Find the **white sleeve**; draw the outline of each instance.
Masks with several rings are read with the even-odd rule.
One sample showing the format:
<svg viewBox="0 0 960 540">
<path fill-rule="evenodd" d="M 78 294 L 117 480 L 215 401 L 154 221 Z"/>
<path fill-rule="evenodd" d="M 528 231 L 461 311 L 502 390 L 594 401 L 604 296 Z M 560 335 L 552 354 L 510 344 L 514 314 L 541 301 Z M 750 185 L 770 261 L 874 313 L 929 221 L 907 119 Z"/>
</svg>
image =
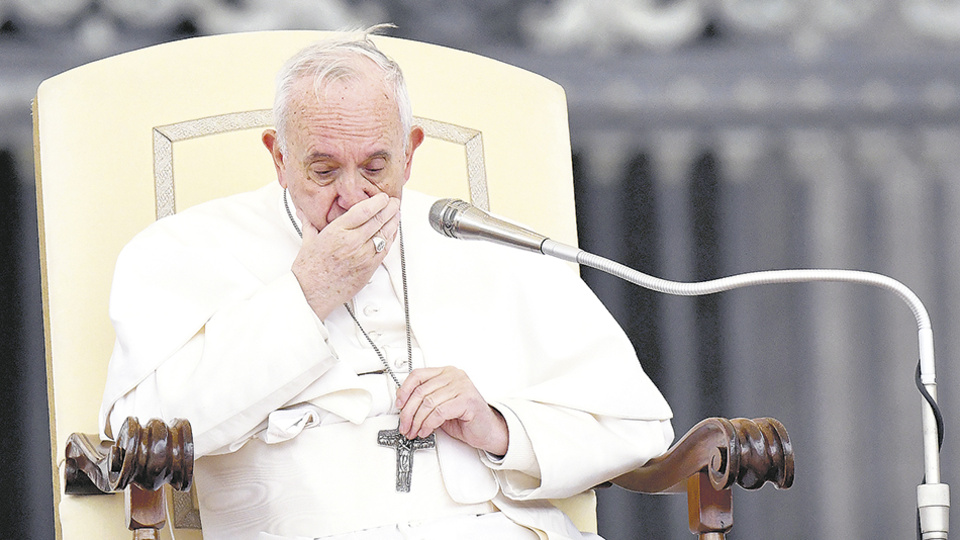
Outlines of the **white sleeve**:
<svg viewBox="0 0 960 540">
<path fill-rule="evenodd" d="M 509 398 L 505 403 L 522 424 L 524 433 L 528 436 L 539 471 L 539 478 L 535 478 L 527 471 L 504 469 L 496 471 L 504 495 L 515 500 L 567 497 L 586 490 L 641 465 L 651 458 L 661 454 L 668 448 L 674 436 L 670 420 L 640 420 L 601 416 L 562 407 Z"/>
<path fill-rule="evenodd" d="M 485 451 L 481 453 L 482 461 L 493 471 L 500 481 L 501 486 L 510 486 L 510 490 L 519 490 L 534 489 L 540 485 L 540 470 L 531 440 L 519 419 L 510 408 L 500 404 L 492 405 L 499 411 L 506 421 L 509 435 L 508 449 L 504 456 L 497 456 Z"/>
<path fill-rule="evenodd" d="M 169 422 L 176 418 L 189 418 L 193 431 L 196 455 L 201 456 L 226 446 L 249 433 L 266 419 L 271 412 L 287 404 L 337 363 L 336 356 L 326 342 L 328 335 L 324 326 L 309 307 L 293 274 L 287 273 L 249 298 L 224 307 L 212 316 L 201 330 L 136 387 L 115 403 L 109 414 L 109 424 L 114 434 L 127 416 L 159 417 Z M 123 346 L 115 349 L 114 356 L 123 355 Z"/>
</svg>

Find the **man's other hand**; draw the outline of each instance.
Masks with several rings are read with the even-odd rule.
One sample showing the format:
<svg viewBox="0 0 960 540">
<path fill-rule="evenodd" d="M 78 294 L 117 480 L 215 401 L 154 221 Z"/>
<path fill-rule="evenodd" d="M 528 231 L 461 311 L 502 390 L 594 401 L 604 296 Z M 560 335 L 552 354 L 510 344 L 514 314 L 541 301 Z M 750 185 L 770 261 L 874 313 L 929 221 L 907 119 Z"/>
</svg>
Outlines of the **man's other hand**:
<svg viewBox="0 0 960 540">
<path fill-rule="evenodd" d="M 498 455 L 506 454 L 509 439 L 506 422 L 501 415 L 486 402 L 464 371 L 450 366 L 439 368 L 421 368 L 412 371 L 397 392 L 397 406 L 400 410 L 399 432 L 410 439 L 428 436 L 438 428 L 453 437 L 473 447 Z"/>
</svg>

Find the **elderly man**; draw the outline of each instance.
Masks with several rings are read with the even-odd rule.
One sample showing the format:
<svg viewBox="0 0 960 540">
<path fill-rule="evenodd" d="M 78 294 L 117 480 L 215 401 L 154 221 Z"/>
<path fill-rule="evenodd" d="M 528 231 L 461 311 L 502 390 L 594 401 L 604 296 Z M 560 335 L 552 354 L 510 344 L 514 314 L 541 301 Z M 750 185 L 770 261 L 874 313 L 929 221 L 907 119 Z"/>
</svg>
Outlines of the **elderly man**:
<svg viewBox="0 0 960 540">
<path fill-rule="evenodd" d="M 429 197 L 403 189 L 424 134 L 414 123 L 402 73 L 365 35 L 311 45 L 291 59 L 279 74 L 275 104 L 276 129 L 262 135 L 280 180 L 256 191 L 202 204 L 149 226 L 125 248 L 117 263 L 110 310 L 117 334 L 101 415 L 103 433 L 110 437 L 126 416 L 190 419 L 198 457 L 195 474 L 205 539 L 346 538 L 478 538 L 493 539 L 582 538 L 567 518 L 544 499 L 571 496 L 662 453 L 673 438 L 668 404 L 642 371 L 626 337 L 588 289 L 563 263 L 489 244 L 466 244 L 437 235 L 428 226 Z"/>
</svg>

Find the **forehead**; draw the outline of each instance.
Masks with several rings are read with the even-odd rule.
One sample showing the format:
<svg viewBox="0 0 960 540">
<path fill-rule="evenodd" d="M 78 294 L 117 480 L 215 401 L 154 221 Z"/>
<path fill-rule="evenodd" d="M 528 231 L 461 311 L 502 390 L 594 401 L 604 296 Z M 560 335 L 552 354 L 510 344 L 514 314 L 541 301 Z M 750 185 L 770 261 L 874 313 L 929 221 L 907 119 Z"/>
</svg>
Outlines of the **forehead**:
<svg viewBox="0 0 960 540">
<path fill-rule="evenodd" d="M 352 72 L 345 76 L 329 80 L 316 80 L 310 76 L 299 79 L 292 89 L 290 108 L 294 120 L 341 120 L 350 121 L 353 116 L 373 117 L 381 123 L 400 124 L 400 113 L 393 89 L 372 66 Z"/>
<path fill-rule="evenodd" d="M 358 152 L 364 154 L 379 152 L 399 153 L 403 138 L 398 106 L 392 93 L 382 78 L 370 77 L 359 77 L 332 81 L 316 88 L 312 79 L 300 80 L 291 93 L 290 117 L 288 121 L 290 141 L 297 141 L 304 146 L 303 151 L 307 153 L 337 154 Z"/>
</svg>

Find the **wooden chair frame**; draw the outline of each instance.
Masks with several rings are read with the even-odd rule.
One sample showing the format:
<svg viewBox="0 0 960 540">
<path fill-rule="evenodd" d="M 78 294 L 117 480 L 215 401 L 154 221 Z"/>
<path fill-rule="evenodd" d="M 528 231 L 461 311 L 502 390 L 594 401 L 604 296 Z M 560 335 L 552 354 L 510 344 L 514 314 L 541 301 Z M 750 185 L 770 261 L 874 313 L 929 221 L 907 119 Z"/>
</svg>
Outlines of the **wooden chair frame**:
<svg viewBox="0 0 960 540">
<path fill-rule="evenodd" d="M 697 424 L 666 453 L 649 461 L 642 467 L 613 479 L 612 483 L 630 490 L 646 493 L 687 493 L 689 528 L 701 540 L 723 540 L 733 525 L 733 484 L 752 490 L 758 489 L 769 482 L 781 490 L 792 486 L 794 475 L 794 456 L 788 433 L 780 422 L 772 418 L 746 419 L 709 418 Z M 193 458 L 191 430 L 188 421 L 177 421 L 171 427 L 155 419 L 142 428 L 136 419 L 129 417 L 116 443 L 94 442 L 89 435 L 73 434 L 68 441 L 64 482 L 68 495 L 105 494 L 122 490 L 126 499 L 126 520 L 135 540 L 159 538 L 159 531 L 165 526 L 166 508 L 162 489 L 165 484 L 176 490 L 189 489 L 192 478 Z"/>
</svg>

